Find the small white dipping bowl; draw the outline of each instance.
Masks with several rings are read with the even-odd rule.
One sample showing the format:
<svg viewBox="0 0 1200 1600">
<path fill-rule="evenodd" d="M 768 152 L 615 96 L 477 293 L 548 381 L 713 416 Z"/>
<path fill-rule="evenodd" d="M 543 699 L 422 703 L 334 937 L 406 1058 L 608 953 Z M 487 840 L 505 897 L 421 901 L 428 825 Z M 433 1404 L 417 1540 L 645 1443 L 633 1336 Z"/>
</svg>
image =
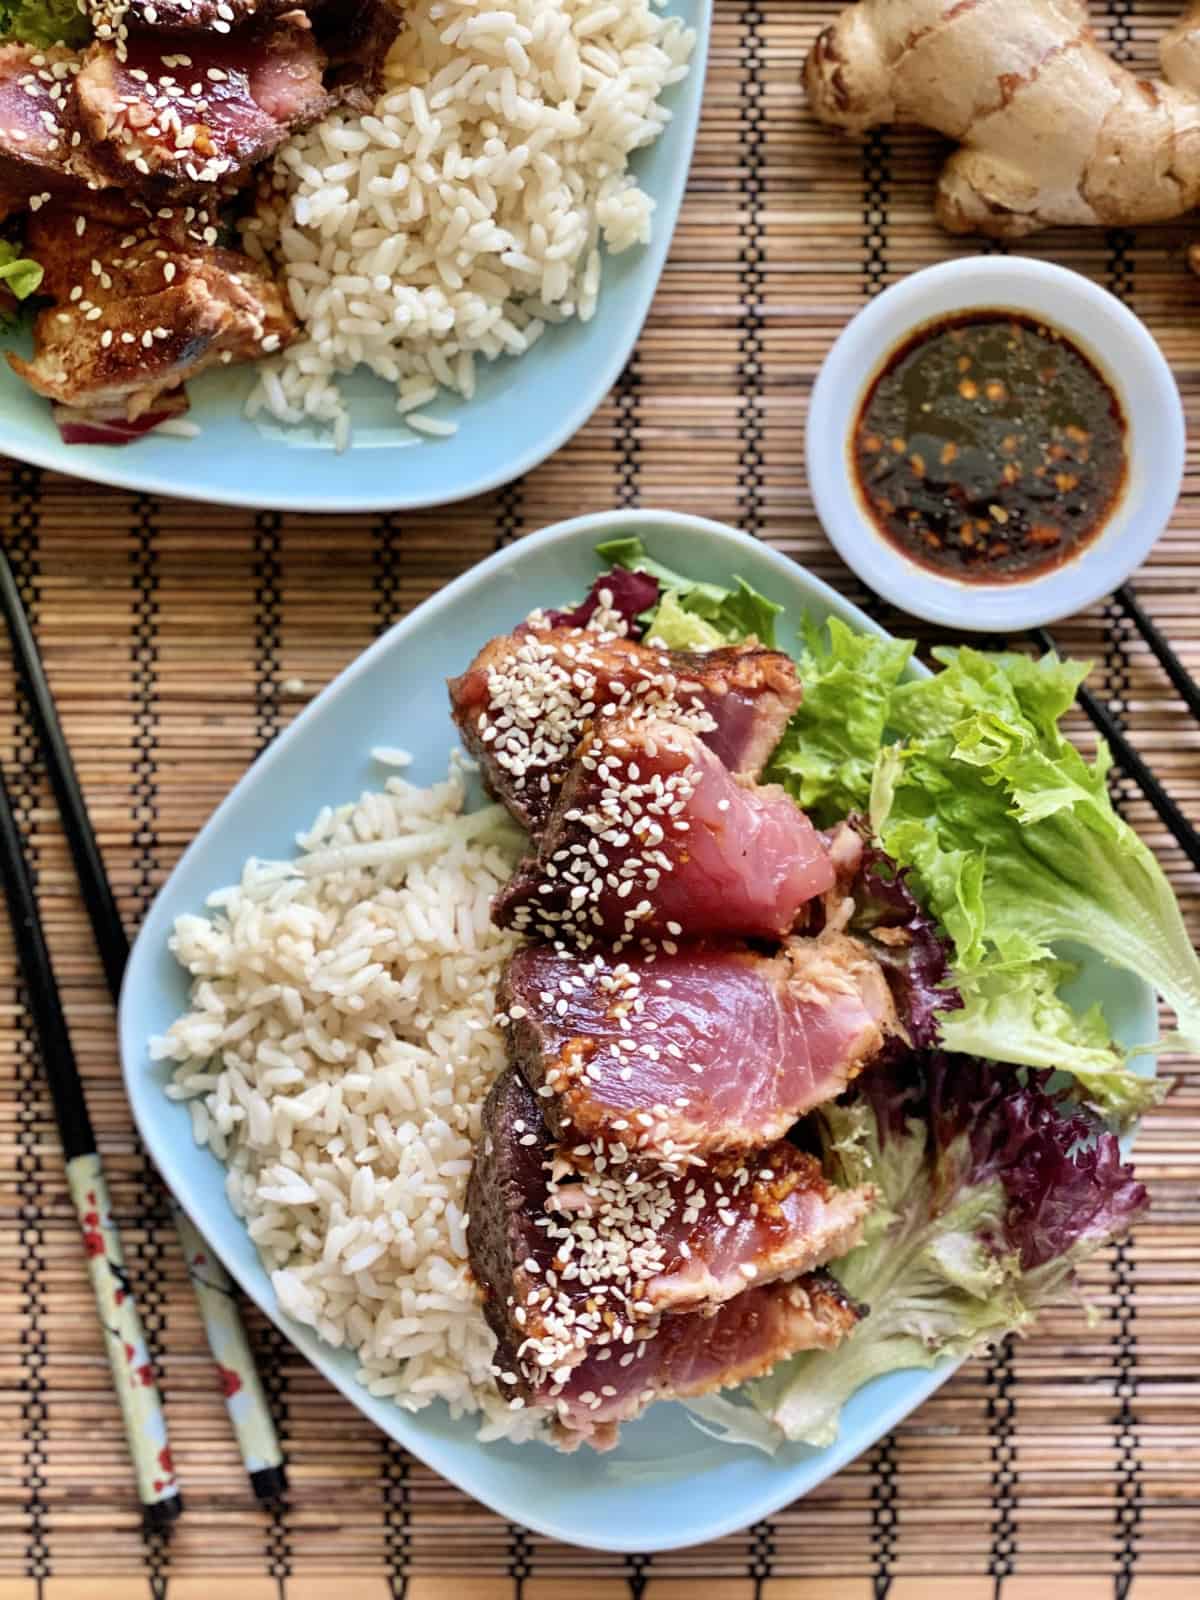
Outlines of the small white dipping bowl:
<svg viewBox="0 0 1200 1600">
<path fill-rule="evenodd" d="M 960 630 L 1007 632 L 1042 625 L 1077 611 L 1114 590 L 1143 561 L 1170 518 L 1180 492 L 1185 460 L 1185 423 L 1177 387 L 1161 351 L 1141 321 L 1112 295 L 1076 272 L 1025 257 L 979 256 L 943 263 L 917 272 L 880 294 L 848 323 L 824 362 L 811 397 L 807 429 L 807 469 L 817 514 L 842 559 L 875 591 L 911 614 Z M 870 385 L 893 352 L 923 326 L 958 312 L 1005 310 L 1038 318 L 1070 337 L 1095 364 L 1117 394 L 1127 423 L 1128 472 L 1125 487 L 1103 530 L 1079 554 L 1047 572 L 1008 582 L 962 581 L 913 563 L 878 532 L 857 485 L 852 453 L 854 427 Z"/>
</svg>

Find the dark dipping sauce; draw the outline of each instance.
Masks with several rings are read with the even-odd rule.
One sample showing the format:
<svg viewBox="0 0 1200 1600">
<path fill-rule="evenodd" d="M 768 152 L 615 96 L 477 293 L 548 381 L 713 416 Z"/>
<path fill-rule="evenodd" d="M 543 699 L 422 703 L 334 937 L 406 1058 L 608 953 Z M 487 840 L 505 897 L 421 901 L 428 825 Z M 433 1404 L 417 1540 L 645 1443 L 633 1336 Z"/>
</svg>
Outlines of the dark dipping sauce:
<svg viewBox="0 0 1200 1600">
<path fill-rule="evenodd" d="M 904 554 L 925 567 L 969 581 L 1014 581 L 1041 574 L 1080 552 L 1102 530 L 1122 491 L 1127 471 L 1126 424 L 1117 397 L 1096 367 L 1065 335 L 1033 318 L 997 310 L 980 310 L 926 325 L 894 352 L 870 388 L 860 412 L 853 439 L 854 466 L 861 490 L 880 532 Z"/>
</svg>

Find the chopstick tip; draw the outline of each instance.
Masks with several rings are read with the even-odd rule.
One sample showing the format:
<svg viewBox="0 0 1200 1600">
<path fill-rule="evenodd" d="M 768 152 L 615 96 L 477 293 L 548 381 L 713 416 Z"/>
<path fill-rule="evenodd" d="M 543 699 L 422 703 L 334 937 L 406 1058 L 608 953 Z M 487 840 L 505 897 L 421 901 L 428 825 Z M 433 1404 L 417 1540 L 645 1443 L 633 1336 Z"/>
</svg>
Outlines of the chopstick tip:
<svg viewBox="0 0 1200 1600">
<path fill-rule="evenodd" d="M 144 1506 L 143 1527 L 143 1535 L 167 1534 L 181 1515 L 183 1508 L 182 1494 L 178 1492 Z"/>
<path fill-rule="evenodd" d="M 285 1468 L 281 1465 L 254 1470 L 249 1473 L 249 1478 L 257 1499 L 262 1504 L 267 1505 L 280 1501 L 286 1496 L 288 1486 Z"/>
</svg>

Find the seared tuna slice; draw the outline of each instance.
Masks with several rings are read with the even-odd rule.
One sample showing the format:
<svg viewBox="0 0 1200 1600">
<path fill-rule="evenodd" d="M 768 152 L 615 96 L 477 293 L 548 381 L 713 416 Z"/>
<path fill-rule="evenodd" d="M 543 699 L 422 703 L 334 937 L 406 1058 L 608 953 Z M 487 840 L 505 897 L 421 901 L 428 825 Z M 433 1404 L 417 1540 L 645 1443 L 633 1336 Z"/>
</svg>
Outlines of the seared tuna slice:
<svg viewBox="0 0 1200 1600">
<path fill-rule="evenodd" d="M 120 38 L 124 42 L 130 28 L 226 33 L 249 20 L 277 15 L 284 12 L 310 9 L 307 0 L 86 0 L 86 10 L 97 37 L 103 40 Z"/>
<path fill-rule="evenodd" d="M 676 938 L 784 938 L 795 925 L 804 905 L 833 886 L 834 872 L 826 846 L 806 816 L 780 787 L 739 783 L 694 731 L 670 720 L 628 714 L 601 718 L 584 740 L 544 831 L 536 858 L 527 858 L 495 902 L 496 921 L 538 938 L 566 939 L 584 950 L 599 941 L 619 949 L 631 942 L 663 941 L 668 952 Z"/>
<path fill-rule="evenodd" d="M 81 59 L 76 52 L 57 46 L 42 49 L 11 42 L 0 48 L 0 218 L 33 202 L 35 210 L 54 194 L 85 192 L 85 185 L 70 169 L 70 145 L 64 119 L 64 106 Z"/>
<path fill-rule="evenodd" d="M 321 77 L 326 63 L 306 19 L 294 13 L 275 21 L 230 33 L 174 34 L 155 29 L 129 36 L 122 56 L 115 41 L 98 41 L 85 54 L 70 103 L 71 126 L 80 137 L 72 159 L 90 169 L 96 182 L 110 182 L 155 200 L 214 186 L 235 187 L 253 166 L 272 153 L 294 129 L 318 119 L 331 105 Z"/>
<path fill-rule="evenodd" d="M 40 394 L 75 410 L 137 417 L 154 410 L 159 399 L 213 364 L 253 359 L 289 343 L 296 325 L 275 284 L 245 255 L 190 241 L 181 245 L 145 222 L 127 229 L 95 221 L 56 203 L 30 218 L 26 246 L 47 267 L 41 290 L 57 303 L 39 314 L 34 326 L 34 356 L 30 362 L 10 353 L 10 366 Z"/>
<path fill-rule="evenodd" d="M 685 720 L 734 773 L 757 777 L 803 696 L 793 662 L 784 655 L 750 645 L 693 655 L 653 650 L 610 629 L 559 627 L 551 629 L 526 629 L 490 640 L 465 673 L 449 683 L 453 715 L 467 749 L 482 763 L 490 786 L 521 824 L 536 835 L 548 817 L 582 735 L 597 712 L 639 710 Z"/>
<path fill-rule="evenodd" d="M 87 11 L 97 37 L 103 40 L 125 38 L 130 27 L 163 30 L 180 30 L 226 34 L 247 21 L 275 16 L 290 11 L 308 11 L 314 9 L 311 0 L 87 0 Z M 119 21 L 114 25 L 114 14 L 119 12 Z"/>
<path fill-rule="evenodd" d="M 690 1153 L 734 1152 L 758 1147 L 783 1137 L 800 1115 L 840 1093 L 897 1028 L 895 1010 L 885 975 L 862 941 L 834 932 L 815 939 L 793 938 L 774 956 L 739 948 L 682 947 L 675 953 L 621 960 L 594 953 L 584 961 L 546 946 L 526 946 L 510 958 L 499 1001 L 509 1018 L 511 1055 L 536 1091 L 551 1131 L 569 1143 L 592 1140 L 662 1162 Z"/>
<path fill-rule="evenodd" d="M 128 49 L 130 28 L 183 34 L 187 53 L 199 34 L 239 35 L 245 24 L 262 24 L 290 13 L 308 15 L 316 38 L 328 61 L 324 85 L 338 103 L 352 97 L 365 107 L 381 85 L 383 63 L 402 25 L 401 0 L 87 0 L 87 7 L 97 39 L 113 42 L 119 56 Z"/>
<path fill-rule="evenodd" d="M 862 1314 L 829 1273 L 815 1272 L 789 1282 L 748 1289 L 710 1315 L 700 1313 L 664 1318 L 655 1336 L 621 1351 L 608 1346 L 596 1351 L 567 1374 L 564 1382 L 532 1395 L 527 1389 L 519 1398 L 554 1406 L 556 1443 L 568 1451 L 585 1442 L 601 1452 L 617 1444 L 620 1424 L 637 1416 L 656 1400 L 689 1398 L 727 1388 L 766 1374 L 779 1362 L 803 1350 L 832 1349 L 853 1331 Z"/>
<path fill-rule="evenodd" d="M 802 1274 L 856 1245 L 875 1195 L 870 1189 L 836 1190 L 827 1183 L 816 1160 L 784 1141 L 746 1159 L 668 1173 L 640 1171 L 599 1156 L 591 1170 L 576 1171 L 557 1159 L 535 1095 L 513 1067 L 495 1084 L 486 1104 L 468 1195 L 468 1241 L 472 1268 L 483 1291 L 485 1316 L 512 1361 L 499 1367 L 537 1390 L 599 1345 L 627 1346 L 654 1331 L 663 1315 L 720 1305 L 754 1284 Z"/>
</svg>

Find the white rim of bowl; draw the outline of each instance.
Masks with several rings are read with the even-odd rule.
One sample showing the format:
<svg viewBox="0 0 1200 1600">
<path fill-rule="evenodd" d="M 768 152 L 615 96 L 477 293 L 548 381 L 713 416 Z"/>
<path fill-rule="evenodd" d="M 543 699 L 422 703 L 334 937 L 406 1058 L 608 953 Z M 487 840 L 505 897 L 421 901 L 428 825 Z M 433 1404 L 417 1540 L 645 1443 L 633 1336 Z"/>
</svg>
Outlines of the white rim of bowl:
<svg viewBox="0 0 1200 1600">
<path fill-rule="evenodd" d="M 817 516 L 836 551 L 867 585 L 909 614 L 964 631 L 1020 631 L 1069 616 L 1113 591 L 1140 565 L 1168 524 L 1181 490 L 1186 456 L 1185 416 L 1174 377 L 1153 336 L 1133 312 L 1107 290 L 1068 268 L 1027 257 L 976 255 L 938 264 L 914 273 L 884 291 L 851 319 L 825 357 L 810 398 L 806 438 L 806 468 Z M 1079 344 L 1118 392 L 1128 427 L 1129 471 L 1125 489 L 1104 530 L 1079 554 L 1038 577 L 1006 583 L 960 581 L 908 560 L 875 528 L 860 498 L 849 464 L 850 437 L 867 388 L 889 354 L 924 324 L 971 309 L 1010 310 L 1040 317 Z M 1153 471 L 1148 471 L 1142 448 L 1154 454 Z"/>
</svg>

